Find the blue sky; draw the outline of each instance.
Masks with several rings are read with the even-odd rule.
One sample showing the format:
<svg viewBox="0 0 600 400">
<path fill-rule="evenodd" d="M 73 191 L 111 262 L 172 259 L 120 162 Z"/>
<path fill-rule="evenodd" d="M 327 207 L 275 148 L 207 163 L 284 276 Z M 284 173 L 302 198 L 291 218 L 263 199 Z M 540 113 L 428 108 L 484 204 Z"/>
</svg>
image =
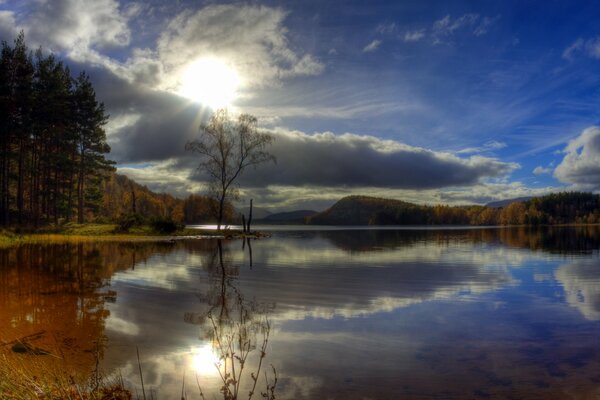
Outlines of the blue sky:
<svg viewBox="0 0 600 400">
<path fill-rule="evenodd" d="M 183 151 L 183 144 L 197 135 L 197 125 L 211 114 L 211 107 L 180 95 L 186 71 L 195 61 L 211 57 L 237 73 L 240 83 L 229 105 L 232 112 L 252 112 L 276 138 L 277 165 L 264 166 L 241 177 L 242 200 L 252 197 L 273 210 L 300 207 L 324 208 L 343 195 L 361 193 L 428 203 L 481 203 L 500 198 L 539 194 L 560 190 L 600 190 L 600 102 L 600 10 L 591 2 L 561 1 L 386 2 L 320 1 L 284 2 L 133 2 L 109 0 L 0 1 L 0 37 L 9 41 L 22 29 L 30 46 L 59 53 L 74 70 L 87 69 L 112 118 L 106 130 L 121 172 L 157 190 L 165 190 L 181 196 L 205 190 L 204 176 L 193 168 L 197 160 Z"/>
</svg>

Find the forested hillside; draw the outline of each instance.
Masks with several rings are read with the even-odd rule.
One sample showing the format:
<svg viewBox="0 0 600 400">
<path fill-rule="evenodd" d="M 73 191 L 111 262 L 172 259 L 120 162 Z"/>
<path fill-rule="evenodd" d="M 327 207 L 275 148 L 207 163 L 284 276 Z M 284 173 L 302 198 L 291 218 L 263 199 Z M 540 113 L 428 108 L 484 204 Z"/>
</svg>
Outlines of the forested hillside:
<svg viewBox="0 0 600 400">
<path fill-rule="evenodd" d="M 480 206 L 424 206 L 395 200 L 363 196 L 351 196 L 343 198 L 330 208 L 307 219 L 308 224 L 345 225 L 524 225 L 586 223 L 600 223 L 600 196 L 596 194 L 576 192 L 564 192 L 535 198 L 521 202 L 517 201 L 500 208 Z"/>
<path fill-rule="evenodd" d="M 146 219 L 159 218 L 167 218 L 179 222 L 184 222 L 190 224 L 215 222 L 215 201 L 205 196 L 191 195 L 184 199 L 180 199 L 165 193 L 156 193 L 123 175 L 111 173 L 103 185 L 103 198 L 97 214 L 92 216 L 96 222 L 113 222 L 118 220 L 122 215 L 137 214 Z M 226 208 L 226 221 L 233 221 L 236 217 L 236 211 L 229 204 Z"/>
</svg>

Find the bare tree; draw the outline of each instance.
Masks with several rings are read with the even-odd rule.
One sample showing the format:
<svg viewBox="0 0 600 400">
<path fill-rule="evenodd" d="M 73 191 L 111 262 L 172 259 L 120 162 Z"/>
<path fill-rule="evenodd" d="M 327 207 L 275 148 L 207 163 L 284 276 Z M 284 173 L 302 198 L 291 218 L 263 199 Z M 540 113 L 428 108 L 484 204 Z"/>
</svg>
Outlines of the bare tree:
<svg viewBox="0 0 600 400">
<path fill-rule="evenodd" d="M 237 178 L 242 175 L 245 169 L 250 166 L 255 167 L 259 164 L 270 161 L 277 161 L 266 149 L 273 142 L 273 137 L 269 134 L 258 130 L 256 117 L 246 114 L 242 114 L 236 119 L 232 119 L 224 108 L 215 112 L 207 124 L 200 125 L 200 139 L 186 143 L 186 150 L 196 153 L 202 158 L 198 168 L 208 174 L 210 193 L 218 203 L 217 218 L 217 230 L 221 229 L 224 213 L 224 208 L 228 200 L 236 198 L 238 194 L 238 190 L 234 184 Z"/>
</svg>

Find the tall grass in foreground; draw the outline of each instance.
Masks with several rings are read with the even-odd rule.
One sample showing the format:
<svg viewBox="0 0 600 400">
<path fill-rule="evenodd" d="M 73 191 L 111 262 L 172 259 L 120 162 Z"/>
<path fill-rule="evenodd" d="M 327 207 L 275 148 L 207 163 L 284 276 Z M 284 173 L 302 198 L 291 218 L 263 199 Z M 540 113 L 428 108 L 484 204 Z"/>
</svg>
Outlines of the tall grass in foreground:
<svg viewBox="0 0 600 400">
<path fill-rule="evenodd" d="M 104 378 L 96 369 L 90 378 L 80 378 L 60 368 L 55 368 L 46 362 L 45 357 L 53 357 L 52 355 L 44 356 L 27 356 L 7 354 L 0 354 L 0 399 L 23 400 L 39 399 L 44 400 L 132 400 L 131 393 L 125 388 L 121 378 Z"/>
</svg>

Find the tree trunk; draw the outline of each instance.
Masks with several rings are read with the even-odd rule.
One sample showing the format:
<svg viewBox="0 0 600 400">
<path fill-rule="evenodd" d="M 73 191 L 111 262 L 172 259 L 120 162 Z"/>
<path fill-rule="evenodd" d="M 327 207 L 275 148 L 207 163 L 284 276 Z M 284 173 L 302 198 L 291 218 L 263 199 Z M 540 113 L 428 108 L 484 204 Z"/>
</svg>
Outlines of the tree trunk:
<svg viewBox="0 0 600 400">
<path fill-rule="evenodd" d="M 9 153 L 8 150 L 8 142 L 3 145 L 2 154 L 0 168 L 0 221 L 2 225 L 8 225 L 8 176 L 7 169 Z"/>
<path fill-rule="evenodd" d="M 225 199 L 225 195 L 223 195 L 220 197 L 219 204 L 218 216 L 217 227 L 217 231 L 220 231 L 223 219 L 224 203 Z"/>
<path fill-rule="evenodd" d="M 69 178 L 67 186 L 68 186 L 68 194 L 67 207 L 66 222 L 70 222 L 72 217 L 73 199 L 73 188 L 75 171 L 76 155 L 76 151 L 73 151 L 71 155 L 71 166 L 69 170 Z"/>
<path fill-rule="evenodd" d="M 84 156 L 85 152 L 82 148 L 80 158 L 80 163 L 78 183 L 78 223 L 83 225 L 84 221 L 84 176 L 85 178 L 84 169 Z"/>
<path fill-rule="evenodd" d="M 132 206 L 132 213 L 135 214 L 137 213 L 136 196 L 135 191 L 132 184 L 131 190 Z"/>
<path fill-rule="evenodd" d="M 25 177 L 24 168 L 25 156 L 24 141 L 22 137 L 19 144 L 18 176 L 17 185 L 17 208 L 18 212 L 17 217 L 18 224 L 22 224 L 23 212 L 23 207 L 24 175 Z"/>
</svg>

